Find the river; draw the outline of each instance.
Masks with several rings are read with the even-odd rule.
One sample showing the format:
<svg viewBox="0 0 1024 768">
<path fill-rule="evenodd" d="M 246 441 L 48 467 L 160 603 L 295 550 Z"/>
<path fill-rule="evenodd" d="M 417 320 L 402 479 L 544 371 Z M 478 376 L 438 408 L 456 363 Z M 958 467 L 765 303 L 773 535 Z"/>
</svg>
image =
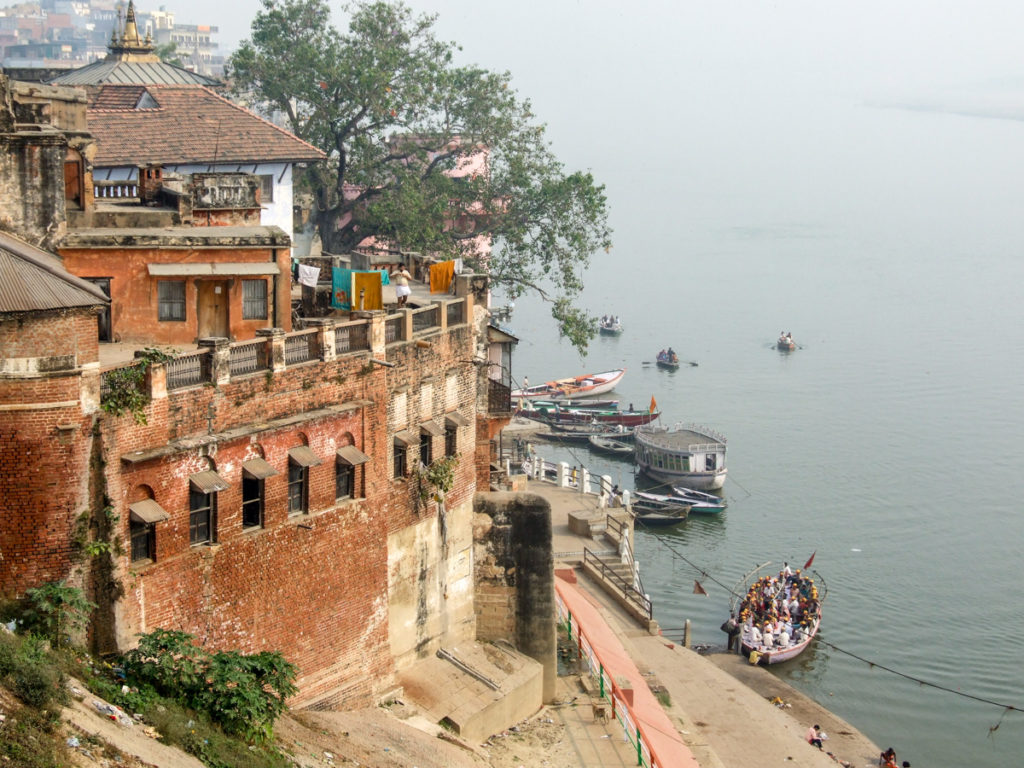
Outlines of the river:
<svg viewBox="0 0 1024 768">
<path fill-rule="evenodd" d="M 831 168 L 844 189 L 787 206 L 768 204 L 752 213 L 739 198 L 718 208 L 687 194 L 623 204 L 660 206 L 619 222 L 613 255 L 595 257 L 582 301 L 593 314 L 618 313 L 626 329 L 621 338 L 596 337 L 583 360 L 555 335 L 547 310 L 537 299 L 520 298 L 508 325 L 521 339 L 513 360 L 514 376 L 532 381 L 626 366 L 617 397 L 643 408 L 654 395 L 668 424 L 681 419 L 706 424 L 728 436 L 728 511 L 719 519 L 693 518 L 675 530 L 639 533 L 637 545 L 645 584 L 662 627 L 678 628 L 691 619 L 696 643 L 721 645 L 730 588 L 748 569 L 766 560 L 802 565 L 811 555 L 828 588 L 821 642 L 776 672 L 914 765 L 1008 766 L 1024 755 L 1024 714 L 1004 711 L 998 704 L 1024 707 L 1024 617 L 1022 599 L 1024 407 L 1024 327 L 1020 288 L 1024 285 L 1024 191 L 1006 154 L 1020 155 L 1024 124 L 849 105 L 844 119 L 863 135 L 901 148 L 899 162 L 868 141 Z M 583 464 L 633 488 L 632 467 L 580 451 L 571 455 L 544 447 L 541 453 Z M 689 365 L 671 374 L 650 364 L 659 349 L 671 345 Z M 791 331 L 800 348 L 782 354 L 773 345 L 780 330 Z M 814 173 L 818 155 L 789 170 L 796 176 Z M 914 682 L 918 679 L 995 703 L 985 703 Z M 662 237 L 637 226 L 661 220 Z M 959 147 L 956 159 L 935 150 L 944 145 Z M 697 578 L 709 595 L 693 594 Z M 955 190 L 936 181 L 955 177 Z"/>
</svg>

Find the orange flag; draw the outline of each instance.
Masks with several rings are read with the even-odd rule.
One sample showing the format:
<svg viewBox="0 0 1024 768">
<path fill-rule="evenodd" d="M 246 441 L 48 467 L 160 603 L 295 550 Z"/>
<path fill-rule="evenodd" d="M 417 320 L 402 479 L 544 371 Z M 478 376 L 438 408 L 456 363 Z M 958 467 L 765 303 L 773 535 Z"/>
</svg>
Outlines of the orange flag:
<svg viewBox="0 0 1024 768">
<path fill-rule="evenodd" d="M 804 570 L 810 568 L 814 560 L 816 554 L 816 550 L 815 550 L 804 566 Z"/>
<path fill-rule="evenodd" d="M 699 594 L 707 596 L 708 593 L 706 591 L 702 586 L 699 581 L 695 580 L 694 584 L 693 593 L 695 594 Z"/>
<path fill-rule="evenodd" d="M 654 396 L 652 394 L 649 410 L 651 414 L 655 413 L 657 408 L 657 404 Z"/>
</svg>

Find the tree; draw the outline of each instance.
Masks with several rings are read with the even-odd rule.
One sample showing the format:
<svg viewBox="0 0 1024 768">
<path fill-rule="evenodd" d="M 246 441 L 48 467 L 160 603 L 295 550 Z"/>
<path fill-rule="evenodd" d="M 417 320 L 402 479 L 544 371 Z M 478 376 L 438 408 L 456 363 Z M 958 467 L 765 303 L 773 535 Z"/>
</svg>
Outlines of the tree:
<svg viewBox="0 0 1024 768">
<path fill-rule="evenodd" d="M 434 16 L 416 16 L 404 3 L 362 1 L 350 6 L 349 29 L 343 34 L 332 26 L 325 0 L 262 0 L 263 8 L 252 23 L 252 35 L 230 59 L 236 92 L 251 95 L 263 109 L 284 113 L 293 133 L 323 150 L 329 156 L 306 175 L 316 202 L 316 222 L 325 251 L 343 253 L 372 238 L 398 248 L 461 258 L 485 272 L 513 298 L 532 288 L 549 300 L 562 332 L 581 349 L 594 333 L 594 323 L 572 301 L 582 288 L 581 273 L 593 253 L 611 248 L 604 188 L 587 172 L 567 172 L 547 143 L 543 125 L 535 121 L 529 101 L 519 97 L 512 87 L 510 74 L 454 64 L 455 43 L 440 41 L 433 34 Z M 480 246 L 493 243 L 493 252 Z"/>
</svg>

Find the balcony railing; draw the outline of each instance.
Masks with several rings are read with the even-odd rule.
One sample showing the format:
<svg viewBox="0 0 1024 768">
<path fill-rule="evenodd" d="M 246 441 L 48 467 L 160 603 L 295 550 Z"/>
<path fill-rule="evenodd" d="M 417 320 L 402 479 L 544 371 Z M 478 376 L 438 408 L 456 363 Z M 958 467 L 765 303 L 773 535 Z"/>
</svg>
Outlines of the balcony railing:
<svg viewBox="0 0 1024 768">
<path fill-rule="evenodd" d="M 385 322 L 385 343 L 388 344 L 403 340 L 403 332 L 404 316 L 396 316 L 388 317 Z"/>
<path fill-rule="evenodd" d="M 440 328 L 440 308 L 437 304 L 432 306 L 415 310 L 413 314 L 413 333 L 417 334 L 425 332 L 435 328 Z"/>
<path fill-rule="evenodd" d="M 315 330 L 286 335 L 285 344 L 285 360 L 286 366 L 294 365 L 320 359 L 319 333 Z"/>
<path fill-rule="evenodd" d="M 208 368 L 209 354 L 205 351 L 180 356 L 169 361 L 165 364 L 166 371 L 167 389 L 171 391 L 200 385 L 210 380 Z"/>
<path fill-rule="evenodd" d="M 231 377 L 239 376 L 266 370 L 270 368 L 268 349 L 266 340 L 262 340 L 231 345 L 229 356 L 229 368 Z"/>
<path fill-rule="evenodd" d="M 511 387 L 496 380 L 490 379 L 488 391 L 488 411 L 491 415 L 512 413 L 512 408 Z"/>
<path fill-rule="evenodd" d="M 447 326 L 451 326 L 460 324 L 464 322 L 463 315 L 465 307 L 465 299 L 459 299 L 448 304 L 446 309 L 447 315 Z"/>
<path fill-rule="evenodd" d="M 335 327 L 335 355 L 342 355 L 346 353 L 365 350 L 369 349 L 369 338 L 368 329 L 365 323 Z"/>
<path fill-rule="evenodd" d="M 94 197 L 98 199 L 107 199 L 138 198 L 138 187 L 137 182 L 128 180 L 122 180 L 120 181 L 94 181 Z"/>
</svg>

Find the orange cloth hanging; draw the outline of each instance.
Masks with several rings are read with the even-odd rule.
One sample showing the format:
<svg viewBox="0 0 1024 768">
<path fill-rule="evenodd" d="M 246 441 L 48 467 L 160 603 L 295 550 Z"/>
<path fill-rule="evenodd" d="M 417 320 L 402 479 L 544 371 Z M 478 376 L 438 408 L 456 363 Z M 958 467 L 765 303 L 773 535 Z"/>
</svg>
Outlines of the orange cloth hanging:
<svg viewBox="0 0 1024 768">
<path fill-rule="evenodd" d="M 455 261 L 446 261 L 431 265 L 430 272 L 430 293 L 447 293 L 454 277 L 454 273 Z"/>
<path fill-rule="evenodd" d="M 381 272 L 370 271 L 353 273 L 353 289 L 351 299 L 353 310 L 378 310 L 383 309 L 382 286 Z M 363 289 L 362 302 L 360 307 L 360 293 Z"/>
</svg>

